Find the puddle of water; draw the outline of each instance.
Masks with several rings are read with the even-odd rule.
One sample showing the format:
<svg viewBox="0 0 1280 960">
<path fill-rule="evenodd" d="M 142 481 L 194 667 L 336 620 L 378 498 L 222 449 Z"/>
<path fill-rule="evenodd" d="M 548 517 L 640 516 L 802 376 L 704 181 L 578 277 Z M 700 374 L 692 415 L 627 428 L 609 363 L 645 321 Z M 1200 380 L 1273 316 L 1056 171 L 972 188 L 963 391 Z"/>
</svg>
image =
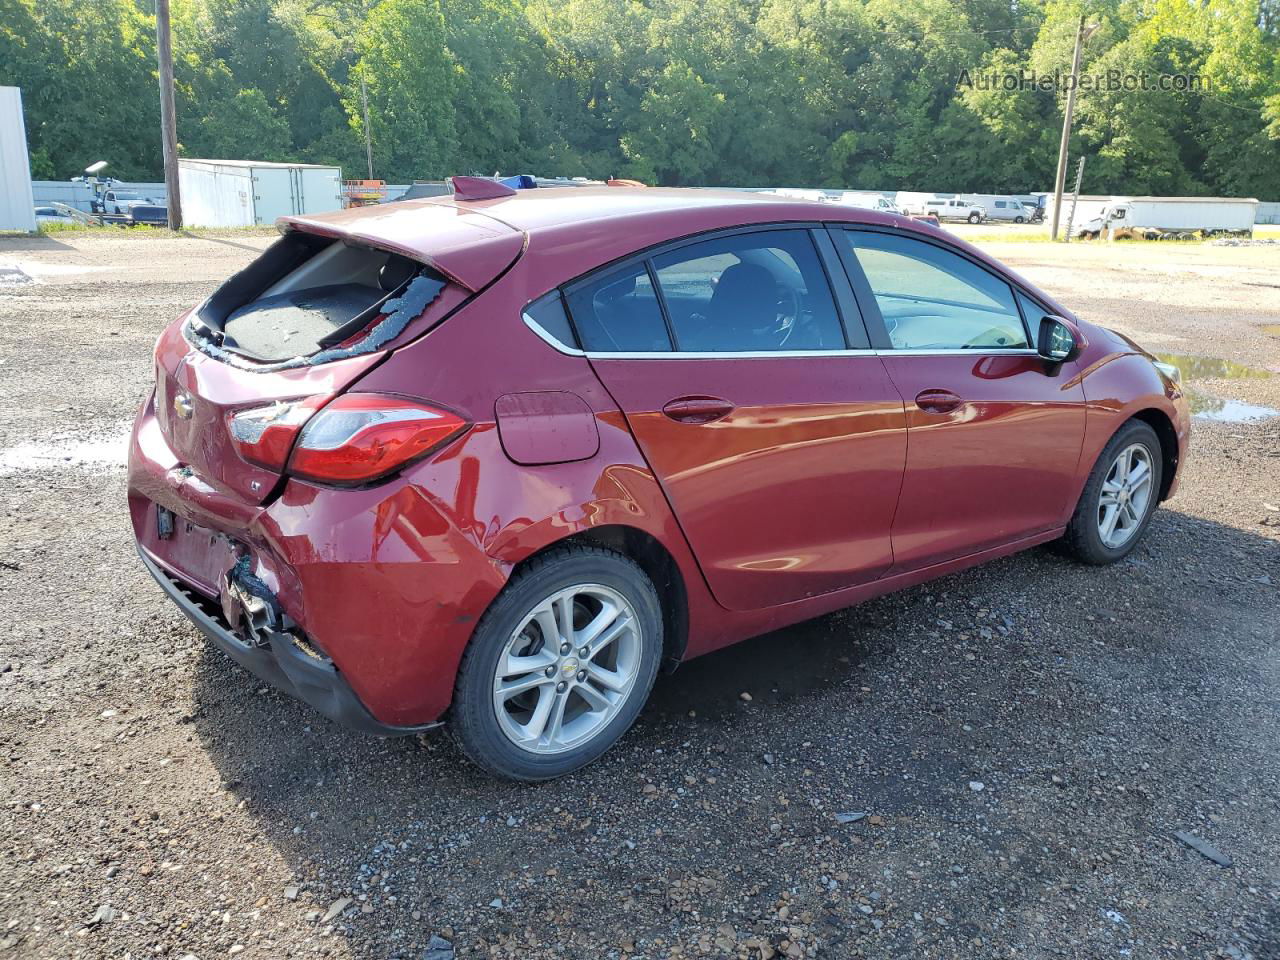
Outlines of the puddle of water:
<svg viewBox="0 0 1280 960">
<path fill-rule="evenodd" d="M 125 434 L 99 439 L 75 439 L 68 435 L 63 435 L 38 442 L 26 443 L 0 449 L 0 476 L 7 476 L 22 472 L 75 469 L 93 472 L 124 467 L 127 457 L 129 434 Z"/>
<path fill-rule="evenodd" d="M 1181 371 L 1185 380 L 1205 379 L 1209 380 L 1220 379 L 1238 380 L 1245 379 L 1263 379 L 1275 375 L 1271 371 L 1217 358 L 1195 355 L 1161 353 L 1156 355 L 1162 361 L 1176 365 Z M 1280 415 L 1280 410 L 1241 401 L 1225 399 L 1188 388 L 1186 393 L 1193 415 L 1199 419 L 1235 423 L 1255 422 Z M 1275 325 L 1276 332 L 1280 333 L 1280 325 Z"/>
<path fill-rule="evenodd" d="M 1280 416 L 1280 410 L 1236 400 L 1226 400 L 1194 391 L 1186 391 L 1194 417 L 1201 419 L 1223 422 L 1240 423 L 1254 422 Z"/>
<path fill-rule="evenodd" d="M 32 282 L 32 278 L 20 268 L 14 265 L 8 264 L 0 264 L 0 287 L 21 285 Z"/>
<path fill-rule="evenodd" d="M 1273 375 L 1271 371 L 1247 366 L 1231 361 L 1217 358 L 1195 355 L 1161 353 L 1156 355 L 1160 360 L 1177 366 L 1186 379 L 1251 379 L 1266 378 Z"/>
</svg>

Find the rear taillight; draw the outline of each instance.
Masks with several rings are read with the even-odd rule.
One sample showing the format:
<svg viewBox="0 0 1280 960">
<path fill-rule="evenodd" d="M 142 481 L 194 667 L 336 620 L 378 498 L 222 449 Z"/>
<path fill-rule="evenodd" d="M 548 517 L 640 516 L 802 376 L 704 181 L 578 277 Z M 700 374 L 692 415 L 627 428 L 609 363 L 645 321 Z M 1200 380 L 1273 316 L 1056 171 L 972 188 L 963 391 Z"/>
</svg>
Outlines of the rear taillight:
<svg viewBox="0 0 1280 960">
<path fill-rule="evenodd" d="M 339 396 L 307 422 L 296 442 L 288 466 L 289 474 L 319 482 L 349 485 L 366 483 L 378 479 L 435 450 L 467 429 L 467 421 L 451 412 L 416 401 L 386 395 L 357 393 Z"/>
<path fill-rule="evenodd" d="M 293 401 L 282 401 L 237 412 L 228 417 L 228 427 L 235 449 L 246 461 L 277 471 L 284 470 L 291 450 L 302 427 L 315 412 L 329 400 L 327 394 Z"/>
</svg>

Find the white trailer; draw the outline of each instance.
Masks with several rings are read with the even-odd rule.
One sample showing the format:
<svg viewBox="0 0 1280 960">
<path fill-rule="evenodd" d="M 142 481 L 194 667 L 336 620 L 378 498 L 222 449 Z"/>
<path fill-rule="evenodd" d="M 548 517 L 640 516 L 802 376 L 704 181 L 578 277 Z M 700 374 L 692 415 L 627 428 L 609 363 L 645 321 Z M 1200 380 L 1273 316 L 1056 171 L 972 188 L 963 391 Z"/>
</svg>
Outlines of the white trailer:
<svg viewBox="0 0 1280 960">
<path fill-rule="evenodd" d="M 20 90 L 16 87 L 0 86 L 0 230 L 11 230 L 34 232 L 36 228 L 27 143 Z"/>
<path fill-rule="evenodd" d="M 334 166 L 206 159 L 179 159 L 179 178 L 183 216 L 187 225 L 209 227 L 233 227 L 270 225 L 283 216 L 334 211 L 342 208 L 341 169 Z"/>
<path fill-rule="evenodd" d="M 1109 235 L 1112 230 L 1129 230 L 1139 236 L 1155 237 L 1171 234 L 1252 233 L 1259 201 L 1249 198 L 1147 197 L 1114 197 L 1093 216 L 1083 221 L 1077 214 L 1075 230 L 1080 235 L 1092 236 Z"/>
</svg>

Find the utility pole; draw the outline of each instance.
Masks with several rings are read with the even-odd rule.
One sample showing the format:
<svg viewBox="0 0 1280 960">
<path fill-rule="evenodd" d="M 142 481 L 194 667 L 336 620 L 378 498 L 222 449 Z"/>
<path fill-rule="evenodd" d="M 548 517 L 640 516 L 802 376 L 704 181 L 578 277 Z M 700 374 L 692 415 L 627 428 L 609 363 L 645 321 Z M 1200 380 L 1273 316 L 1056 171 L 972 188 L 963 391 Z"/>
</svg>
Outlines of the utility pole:
<svg viewBox="0 0 1280 960">
<path fill-rule="evenodd" d="M 363 122 L 366 144 L 368 179 L 374 179 L 369 112 L 366 82 L 362 66 L 361 71 L 361 89 L 363 105 Z"/>
<path fill-rule="evenodd" d="M 171 230 L 182 230 L 182 219 L 177 154 L 176 116 L 174 98 L 174 81 L 170 24 L 169 0 L 156 0 L 156 22 L 160 96 L 163 159 L 167 197 L 168 225 Z"/>
<path fill-rule="evenodd" d="M 1086 17 L 1082 14 L 1080 18 L 1075 42 L 1057 166 L 1051 234 L 1051 240 L 1057 240 L 1058 236 L 1061 208 L 1066 175 L 1068 146 L 1074 111 L 1083 43 L 1097 29 L 1097 25 L 1086 27 Z"/>
</svg>

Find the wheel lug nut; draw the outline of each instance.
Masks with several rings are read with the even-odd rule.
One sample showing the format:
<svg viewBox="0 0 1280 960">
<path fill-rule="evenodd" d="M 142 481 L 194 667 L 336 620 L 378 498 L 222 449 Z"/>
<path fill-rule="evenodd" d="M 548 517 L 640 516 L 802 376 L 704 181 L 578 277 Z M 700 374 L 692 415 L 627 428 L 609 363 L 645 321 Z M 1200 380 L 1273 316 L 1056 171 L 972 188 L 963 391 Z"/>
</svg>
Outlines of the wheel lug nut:
<svg viewBox="0 0 1280 960">
<path fill-rule="evenodd" d="M 560 650 L 561 654 L 568 654 L 571 649 L 571 645 L 566 642 L 561 645 Z"/>
<path fill-rule="evenodd" d="M 545 674 L 548 678 L 554 676 L 555 672 L 555 668 L 550 666 L 545 669 Z"/>
<path fill-rule="evenodd" d="M 564 692 L 567 688 L 567 683 L 564 681 L 562 681 L 557 684 L 556 688 L 557 692 Z"/>
<path fill-rule="evenodd" d="M 584 658 L 589 657 L 590 652 L 588 647 L 585 646 L 579 649 L 579 655 Z"/>
<path fill-rule="evenodd" d="M 577 681 L 581 682 L 585 681 L 587 675 L 585 670 L 578 672 L 577 677 Z"/>
</svg>

